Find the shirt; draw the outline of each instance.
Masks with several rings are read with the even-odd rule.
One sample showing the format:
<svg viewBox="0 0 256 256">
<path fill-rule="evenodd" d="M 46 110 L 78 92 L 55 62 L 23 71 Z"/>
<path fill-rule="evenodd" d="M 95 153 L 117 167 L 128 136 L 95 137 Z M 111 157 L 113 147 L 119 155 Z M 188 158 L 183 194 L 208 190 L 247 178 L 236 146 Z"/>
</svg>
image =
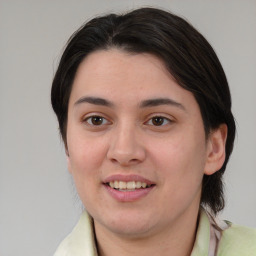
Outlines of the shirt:
<svg viewBox="0 0 256 256">
<path fill-rule="evenodd" d="M 201 208 L 199 216 L 199 222 L 194 246 L 192 251 L 191 256 L 256 256 L 256 229 L 239 226 L 227 221 L 220 221 L 213 217 L 202 208 Z M 86 211 L 84 211 L 78 223 L 70 234 L 62 242 L 53 256 L 98 256 L 94 238 L 94 234 L 93 221 Z"/>
</svg>

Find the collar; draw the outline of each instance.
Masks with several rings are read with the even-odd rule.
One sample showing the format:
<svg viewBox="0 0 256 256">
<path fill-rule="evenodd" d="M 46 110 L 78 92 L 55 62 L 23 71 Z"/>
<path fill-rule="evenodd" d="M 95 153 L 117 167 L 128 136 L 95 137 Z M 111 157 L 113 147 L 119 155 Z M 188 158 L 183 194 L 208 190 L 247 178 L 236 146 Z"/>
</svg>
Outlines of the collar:
<svg viewBox="0 0 256 256">
<path fill-rule="evenodd" d="M 83 255 L 90 256 L 98 256 L 95 242 L 95 238 L 92 218 L 89 215 L 85 210 L 81 216 L 79 221 L 71 233 L 65 239 L 60 245 L 56 252 L 53 256 L 79 256 Z M 215 255 L 215 249 L 217 245 L 215 238 L 212 234 L 211 229 L 212 227 L 210 219 L 205 210 L 201 207 L 199 218 L 199 223 L 196 237 L 194 246 L 192 251 L 191 256 L 207 256 Z M 215 243 L 214 248 L 210 249 L 209 253 L 210 240 L 212 242 L 213 239 Z"/>
</svg>

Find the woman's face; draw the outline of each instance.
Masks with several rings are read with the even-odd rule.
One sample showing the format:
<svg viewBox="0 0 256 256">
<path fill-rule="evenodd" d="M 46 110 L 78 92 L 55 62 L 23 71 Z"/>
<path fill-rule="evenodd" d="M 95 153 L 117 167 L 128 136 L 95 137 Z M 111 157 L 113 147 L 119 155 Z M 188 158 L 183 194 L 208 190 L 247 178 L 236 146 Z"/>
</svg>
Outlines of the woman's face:
<svg viewBox="0 0 256 256">
<path fill-rule="evenodd" d="M 85 207 L 94 220 L 96 228 L 113 232 L 120 235 L 131 236 L 137 236 L 151 234 L 165 229 L 176 223 L 183 216 L 187 216 L 198 211 L 200 200 L 202 177 L 205 172 L 213 172 L 212 165 L 208 162 L 213 148 L 211 141 L 206 141 L 203 123 L 198 104 L 192 94 L 178 85 L 168 72 L 160 60 L 149 54 L 130 54 L 120 50 L 112 49 L 107 51 L 97 51 L 86 57 L 79 67 L 74 81 L 68 108 L 67 137 L 68 167 L 74 179 L 78 193 Z"/>
</svg>

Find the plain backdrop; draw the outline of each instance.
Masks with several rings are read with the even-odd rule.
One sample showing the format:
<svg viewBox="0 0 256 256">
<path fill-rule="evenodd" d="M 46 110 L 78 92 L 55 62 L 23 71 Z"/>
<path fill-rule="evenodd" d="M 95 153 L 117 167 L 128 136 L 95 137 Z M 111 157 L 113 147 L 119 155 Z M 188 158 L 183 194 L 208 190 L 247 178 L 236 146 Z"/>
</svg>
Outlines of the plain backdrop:
<svg viewBox="0 0 256 256">
<path fill-rule="evenodd" d="M 57 122 L 50 105 L 50 90 L 52 78 L 64 46 L 70 35 L 87 20 L 99 14 L 125 11 L 141 6 L 149 6 L 162 7 L 186 18 L 208 39 L 216 51 L 222 63 L 230 85 L 233 99 L 233 111 L 237 121 L 238 134 L 234 151 L 225 175 L 227 205 L 221 217 L 243 225 L 256 227 L 256 88 L 256 0 L 158 0 L 138 1 L 124 0 L 43 0 L 0 0 L 0 256 L 51 256 L 60 242 L 70 231 L 77 221 L 82 209 L 66 167 L 66 161 L 62 143 L 58 134 Z"/>
</svg>

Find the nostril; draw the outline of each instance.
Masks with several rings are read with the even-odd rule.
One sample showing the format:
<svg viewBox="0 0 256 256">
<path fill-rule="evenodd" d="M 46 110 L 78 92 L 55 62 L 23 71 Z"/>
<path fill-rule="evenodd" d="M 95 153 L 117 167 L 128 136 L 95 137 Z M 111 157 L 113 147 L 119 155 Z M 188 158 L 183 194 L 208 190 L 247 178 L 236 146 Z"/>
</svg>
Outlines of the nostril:
<svg viewBox="0 0 256 256">
<path fill-rule="evenodd" d="M 115 159 L 117 158 L 111 158 L 110 161 L 115 164 L 119 164 L 123 166 L 128 166 L 139 163 L 141 161 L 138 159 L 133 159 L 121 158 Z"/>
<path fill-rule="evenodd" d="M 119 163 L 120 165 L 127 166 L 132 164 L 136 164 L 141 162 L 144 161 L 145 155 L 145 150 L 143 146 L 136 140 L 130 138 L 128 141 L 128 138 L 124 139 L 116 139 L 114 138 L 107 153 L 107 158 L 113 163 Z"/>
</svg>

